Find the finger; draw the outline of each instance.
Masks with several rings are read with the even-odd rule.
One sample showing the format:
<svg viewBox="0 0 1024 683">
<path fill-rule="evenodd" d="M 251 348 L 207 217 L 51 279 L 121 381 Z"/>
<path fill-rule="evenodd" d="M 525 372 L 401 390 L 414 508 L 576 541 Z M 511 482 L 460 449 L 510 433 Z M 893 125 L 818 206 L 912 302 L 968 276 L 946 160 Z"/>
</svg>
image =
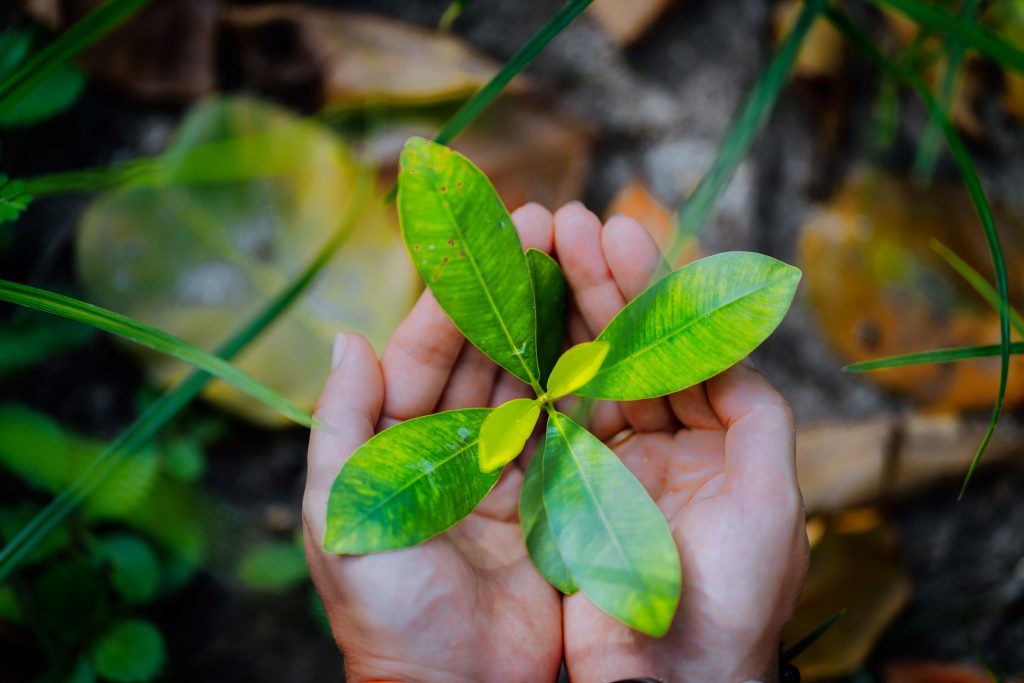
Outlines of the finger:
<svg viewBox="0 0 1024 683">
<path fill-rule="evenodd" d="M 524 250 L 532 248 L 551 253 L 553 246 L 553 216 L 546 208 L 535 202 L 531 202 L 519 208 L 510 215 L 517 228 Z"/>
<path fill-rule="evenodd" d="M 744 487 L 749 491 L 771 496 L 798 492 L 795 463 L 794 420 L 791 409 L 783 398 L 758 371 L 746 365 L 739 364 L 707 382 L 708 397 L 712 408 L 727 431 L 725 445 L 726 458 L 725 471 L 729 484 Z"/>
<path fill-rule="evenodd" d="M 623 296 L 615 282 L 606 262 L 601 245 L 601 224 L 597 217 L 578 202 L 572 202 L 559 209 L 554 216 L 554 245 L 578 309 L 592 336 L 604 328 L 625 303 Z"/>
<path fill-rule="evenodd" d="M 329 492 L 338 473 L 351 454 L 375 434 L 374 428 L 379 418 L 383 401 L 384 383 L 376 355 L 369 343 L 361 335 L 354 334 L 338 335 L 334 349 L 334 366 L 326 381 L 315 411 L 316 418 L 329 427 L 330 431 L 313 430 L 308 451 L 307 478 L 303 504 L 304 520 L 318 539 L 322 536 Z"/>
<path fill-rule="evenodd" d="M 465 343 L 437 406 L 438 411 L 487 406 L 495 383 L 498 367 L 482 352 L 471 344 Z"/>
<path fill-rule="evenodd" d="M 661 274 L 667 270 L 656 244 L 644 228 L 637 221 L 622 215 L 610 218 L 601 231 L 601 244 L 603 255 L 613 279 L 625 300 L 632 300 L 641 293 Z M 648 400 L 622 403 L 622 411 L 625 418 L 634 429 L 641 432 L 653 432 L 678 428 L 678 424 L 667 400 L 662 397 Z"/>
<path fill-rule="evenodd" d="M 382 415 L 387 424 L 424 415 L 432 411 L 438 402 L 463 345 L 464 338 L 445 313 L 429 290 L 425 290 L 413 308 L 394 333 L 382 357 L 381 366 L 386 389 Z"/>
<path fill-rule="evenodd" d="M 706 383 L 701 383 L 671 395 L 668 398 L 670 406 L 679 422 L 689 429 L 708 430 L 722 430 L 723 425 L 711 407 L 707 394 Z"/>
<path fill-rule="evenodd" d="M 506 372 L 501 372 L 497 377 L 491 397 L 490 406 L 497 407 L 511 400 L 519 398 L 533 398 L 535 397 L 532 389 L 517 378 Z"/>
</svg>

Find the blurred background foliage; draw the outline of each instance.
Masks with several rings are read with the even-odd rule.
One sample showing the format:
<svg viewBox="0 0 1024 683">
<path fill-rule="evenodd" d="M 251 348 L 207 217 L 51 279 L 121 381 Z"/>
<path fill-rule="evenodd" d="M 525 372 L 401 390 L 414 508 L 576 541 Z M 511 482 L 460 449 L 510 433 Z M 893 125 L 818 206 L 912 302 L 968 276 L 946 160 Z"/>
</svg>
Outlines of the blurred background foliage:
<svg viewBox="0 0 1024 683">
<path fill-rule="evenodd" d="M 1024 508 L 1019 409 L 1024 400 L 1020 353 L 1024 195 L 1024 4 L 1017 0 L 705 0 L 262 2 L 251 0 L 21 0 L 0 10 L 0 277 L 110 309 L 216 354 L 308 413 L 319 393 L 335 331 L 358 330 L 380 351 L 421 288 L 402 246 L 390 197 L 400 146 L 410 134 L 450 140 L 489 174 L 510 209 L 534 200 L 552 208 L 578 197 L 602 213 L 637 216 L 675 265 L 730 248 L 762 250 L 803 267 L 806 279 L 793 313 L 755 360 L 792 401 L 799 417 L 798 468 L 809 515 L 811 569 L 797 615 L 784 637 L 806 679 L 912 683 L 1006 680 L 1024 676 Z M 299 527 L 305 437 L 275 408 L 170 357 L 80 325 L 85 305 L 71 305 L 70 320 L 4 303 L 0 318 L 0 657 L 11 681 L 317 680 L 342 673 L 305 570 Z M 939 350 L 923 363 L 852 375 L 843 365 Z M 954 501 L 971 460 L 985 464 L 959 504 Z"/>
</svg>

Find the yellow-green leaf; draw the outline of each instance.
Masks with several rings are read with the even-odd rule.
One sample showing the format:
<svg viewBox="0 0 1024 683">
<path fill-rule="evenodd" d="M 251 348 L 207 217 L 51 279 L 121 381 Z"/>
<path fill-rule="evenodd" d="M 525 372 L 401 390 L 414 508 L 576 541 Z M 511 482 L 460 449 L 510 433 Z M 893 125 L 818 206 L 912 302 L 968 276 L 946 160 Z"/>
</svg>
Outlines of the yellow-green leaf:
<svg viewBox="0 0 1024 683">
<path fill-rule="evenodd" d="M 521 452 L 539 417 L 540 407 L 536 400 L 525 398 L 512 400 L 493 410 L 483 423 L 480 433 L 479 458 L 481 471 L 490 472 L 501 467 L 513 459 Z"/>
<path fill-rule="evenodd" d="M 605 342 L 594 341 L 579 344 L 567 350 L 558 360 L 550 375 L 547 385 L 548 398 L 553 400 L 572 393 L 590 381 L 598 372 L 610 349 L 610 345 Z"/>
<path fill-rule="evenodd" d="M 491 410 L 474 408 L 448 411 L 408 420 L 375 435 L 355 452 L 340 471 L 329 496 L 323 548 L 331 553 L 360 554 L 410 547 L 446 531 L 472 511 L 497 482 L 500 472 L 482 473 L 479 468 L 478 448 L 480 427 Z"/>
<path fill-rule="evenodd" d="M 665 517 L 638 480 L 606 445 L 562 413 L 552 412 L 549 416 L 542 466 L 544 507 L 562 559 L 570 577 L 595 606 L 632 628 L 656 638 L 668 632 L 680 598 L 681 572 L 679 553 Z"/>
</svg>

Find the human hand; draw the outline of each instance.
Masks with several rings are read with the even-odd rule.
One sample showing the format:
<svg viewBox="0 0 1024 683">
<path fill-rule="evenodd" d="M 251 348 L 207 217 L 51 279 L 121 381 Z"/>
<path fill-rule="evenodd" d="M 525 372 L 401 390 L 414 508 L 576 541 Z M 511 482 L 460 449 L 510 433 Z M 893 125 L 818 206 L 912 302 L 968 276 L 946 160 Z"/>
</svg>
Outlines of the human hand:
<svg viewBox="0 0 1024 683">
<path fill-rule="evenodd" d="M 427 290 L 390 341 L 379 364 L 370 344 L 356 334 L 341 336 L 335 350 L 334 366 L 323 391 L 315 415 L 337 432 L 315 431 L 311 437 L 303 515 L 307 561 L 336 641 L 344 654 L 348 681 L 394 680 L 409 683 L 498 681 L 505 683 L 555 681 L 562 657 L 561 605 L 558 593 L 535 571 L 527 554 L 518 522 L 517 504 L 524 473 L 515 464 L 506 467 L 498 484 L 474 512 L 446 533 L 414 548 L 363 556 L 332 555 L 322 549 L 327 500 L 333 482 L 346 459 L 373 434 L 403 420 L 443 410 L 494 405 L 530 395 L 527 387 L 497 366 L 465 340 Z M 525 248 L 552 250 L 552 216 L 538 205 L 527 205 L 512 214 Z"/>
<path fill-rule="evenodd" d="M 597 609 L 582 593 L 565 598 L 563 615 L 566 665 L 573 683 L 601 683 L 645 675 L 672 682 L 735 683 L 752 679 L 768 682 L 777 679 L 779 639 L 794 607 L 806 572 L 808 550 L 802 501 L 795 474 L 793 417 L 787 404 L 759 372 L 742 363 L 707 382 L 665 398 L 619 403 L 599 402 L 592 417 L 592 431 L 607 442 L 643 484 L 666 516 L 680 552 L 683 584 L 679 610 L 668 634 L 658 640 L 631 630 Z M 573 202 L 555 214 L 555 251 L 572 289 L 577 314 L 569 321 L 572 344 L 591 340 L 625 304 L 642 291 L 663 264 L 656 246 L 638 222 L 617 216 L 604 225 L 580 204 Z"/>
</svg>

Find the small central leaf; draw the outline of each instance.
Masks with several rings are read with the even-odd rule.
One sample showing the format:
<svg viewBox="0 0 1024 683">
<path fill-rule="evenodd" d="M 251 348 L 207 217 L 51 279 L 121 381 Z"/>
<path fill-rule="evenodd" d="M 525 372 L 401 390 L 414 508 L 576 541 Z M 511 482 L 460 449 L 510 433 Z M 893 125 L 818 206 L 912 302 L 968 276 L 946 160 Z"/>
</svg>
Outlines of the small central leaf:
<svg viewBox="0 0 1024 683">
<path fill-rule="evenodd" d="M 480 466 L 481 472 L 491 472 L 501 467 L 513 459 L 521 452 L 539 417 L 540 407 L 537 401 L 526 398 L 512 400 L 493 410 L 481 426 L 479 450 Z"/>
<path fill-rule="evenodd" d="M 547 386 L 548 397 L 552 400 L 571 394 L 591 380 L 598 372 L 610 349 L 610 345 L 606 342 L 593 341 L 579 344 L 567 350 L 558 360 L 550 375 Z"/>
</svg>

